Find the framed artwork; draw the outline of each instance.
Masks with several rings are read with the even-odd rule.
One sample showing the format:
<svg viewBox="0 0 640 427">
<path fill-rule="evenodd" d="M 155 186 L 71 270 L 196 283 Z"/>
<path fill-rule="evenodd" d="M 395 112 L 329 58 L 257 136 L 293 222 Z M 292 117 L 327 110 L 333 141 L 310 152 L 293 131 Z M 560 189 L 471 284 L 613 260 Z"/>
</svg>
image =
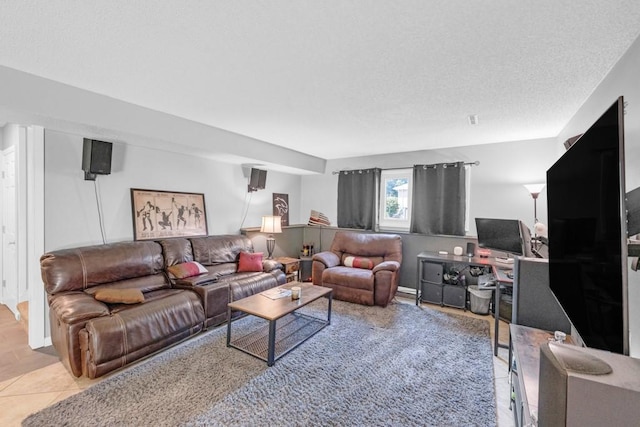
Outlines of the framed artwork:
<svg viewBox="0 0 640 427">
<path fill-rule="evenodd" d="M 187 236 L 206 236 L 208 233 L 204 194 L 200 193 L 173 192 L 153 190 L 137 189 L 131 188 L 131 194 L 134 240 L 148 240 L 164 238 Z"/>
<path fill-rule="evenodd" d="M 273 215 L 281 216 L 281 226 L 289 226 L 289 207 L 288 194 L 273 193 Z"/>
</svg>

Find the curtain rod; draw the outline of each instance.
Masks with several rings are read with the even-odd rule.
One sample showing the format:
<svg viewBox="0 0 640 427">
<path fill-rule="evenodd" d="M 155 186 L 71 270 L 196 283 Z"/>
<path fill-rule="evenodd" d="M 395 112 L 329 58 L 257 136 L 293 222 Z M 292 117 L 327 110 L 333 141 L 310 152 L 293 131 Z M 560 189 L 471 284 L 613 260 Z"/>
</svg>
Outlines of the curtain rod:
<svg viewBox="0 0 640 427">
<path fill-rule="evenodd" d="M 467 166 L 479 166 L 481 162 L 477 161 L 473 161 L 475 162 L 465 162 L 464 165 Z M 394 168 L 385 168 L 380 170 L 397 170 L 406 169 L 410 169 L 413 167 L 398 167 Z M 333 175 L 339 174 L 341 172 L 346 171 L 361 170 L 359 169 L 349 169 L 351 170 L 333 171 L 332 172 Z M 454 162 L 450 163 L 445 163 L 445 164 L 449 165 L 453 165 L 456 163 Z M 363 169 L 372 169 L 370 168 L 360 168 Z M 430 166 L 432 165 L 428 165 L 426 166 Z"/>
</svg>

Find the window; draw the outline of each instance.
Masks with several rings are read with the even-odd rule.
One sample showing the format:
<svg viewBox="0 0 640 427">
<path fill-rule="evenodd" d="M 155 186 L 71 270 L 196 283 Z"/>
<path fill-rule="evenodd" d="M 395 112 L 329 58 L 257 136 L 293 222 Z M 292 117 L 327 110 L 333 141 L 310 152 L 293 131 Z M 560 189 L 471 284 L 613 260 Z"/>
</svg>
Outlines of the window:
<svg viewBox="0 0 640 427">
<path fill-rule="evenodd" d="M 407 168 L 405 169 L 398 169 L 382 170 L 380 178 L 380 200 L 378 208 L 378 228 L 382 230 L 403 231 L 410 231 L 412 208 L 413 174 L 413 169 Z M 471 165 L 465 165 L 465 213 L 464 224 L 465 232 L 469 231 L 470 224 L 471 176 Z"/>
<path fill-rule="evenodd" d="M 412 169 L 395 169 L 393 170 L 383 170 L 381 173 L 380 198 L 379 215 L 379 227 L 382 229 L 397 230 L 404 230 L 408 231 L 410 226 L 412 190 Z"/>
</svg>

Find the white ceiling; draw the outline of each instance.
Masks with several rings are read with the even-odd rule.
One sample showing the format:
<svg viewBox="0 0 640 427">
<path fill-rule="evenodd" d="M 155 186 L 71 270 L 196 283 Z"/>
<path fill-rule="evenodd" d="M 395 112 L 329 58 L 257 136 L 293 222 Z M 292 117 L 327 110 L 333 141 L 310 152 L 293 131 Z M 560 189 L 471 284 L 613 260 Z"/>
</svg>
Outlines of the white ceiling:
<svg viewBox="0 0 640 427">
<path fill-rule="evenodd" d="M 193 1 L 173 0 L 45 1 L 2 0 L 0 7 L 0 64 L 87 90 L 227 130 L 326 159 L 539 138 L 555 137 L 640 33 L 640 1 L 636 0 L 491 0 L 237 0 Z M 477 113 L 480 124 L 470 127 L 466 117 Z"/>
</svg>

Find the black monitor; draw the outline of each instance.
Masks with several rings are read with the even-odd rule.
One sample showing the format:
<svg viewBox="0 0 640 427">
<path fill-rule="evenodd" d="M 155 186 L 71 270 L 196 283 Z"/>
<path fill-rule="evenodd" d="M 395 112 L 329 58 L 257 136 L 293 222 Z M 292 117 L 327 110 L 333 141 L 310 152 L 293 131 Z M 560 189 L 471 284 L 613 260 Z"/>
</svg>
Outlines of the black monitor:
<svg viewBox="0 0 640 427">
<path fill-rule="evenodd" d="M 523 240 L 521 234 L 521 225 L 519 220 L 510 219 L 476 218 L 476 227 L 479 247 L 515 255 L 525 255 L 523 248 Z"/>
</svg>

